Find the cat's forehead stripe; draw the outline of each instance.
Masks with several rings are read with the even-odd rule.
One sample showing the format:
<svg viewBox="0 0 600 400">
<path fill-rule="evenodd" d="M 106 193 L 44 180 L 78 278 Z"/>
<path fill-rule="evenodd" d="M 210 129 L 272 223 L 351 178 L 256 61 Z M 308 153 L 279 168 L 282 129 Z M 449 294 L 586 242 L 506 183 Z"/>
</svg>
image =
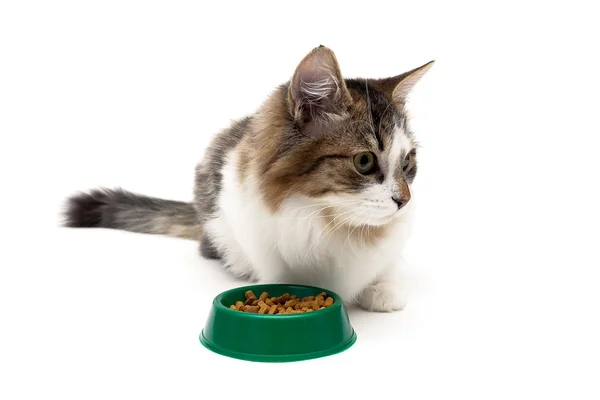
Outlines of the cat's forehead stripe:
<svg viewBox="0 0 600 400">
<path fill-rule="evenodd" d="M 393 131 L 390 127 L 390 121 L 394 121 L 395 109 L 392 103 L 386 98 L 384 94 L 368 84 L 368 80 L 362 79 L 349 79 L 345 81 L 348 89 L 357 93 L 366 102 L 368 123 L 372 123 L 374 133 L 380 151 L 385 150 L 389 145 L 391 141 Z"/>
</svg>

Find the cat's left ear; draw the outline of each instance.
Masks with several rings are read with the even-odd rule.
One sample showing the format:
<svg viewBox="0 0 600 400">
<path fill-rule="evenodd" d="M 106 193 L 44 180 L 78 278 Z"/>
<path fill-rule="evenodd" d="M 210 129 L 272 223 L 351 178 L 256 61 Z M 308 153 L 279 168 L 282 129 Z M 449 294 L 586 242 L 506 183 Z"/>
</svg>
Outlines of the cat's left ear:
<svg viewBox="0 0 600 400">
<path fill-rule="evenodd" d="M 288 93 L 289 111 L 296 121 L 302 124 L 319 123 L 329 114 L 340 114 L 351 102 L 351 96 L 345 84 L 335 55 L 332 50 L 324 46 L 319 46 L 311 51 L 299 64 L 290 82 Z"/>
<path fill-rule="evenodd" d="M 374 81 L 369 81 L 378 88 L 391 100 L 398 104 L 404 104 L 410 92 L 416 84 L 433 65 L 435 61 L 431 61 L 426 64 L 397 76 L 390 78 L 382 79 Z"/>
</svg>

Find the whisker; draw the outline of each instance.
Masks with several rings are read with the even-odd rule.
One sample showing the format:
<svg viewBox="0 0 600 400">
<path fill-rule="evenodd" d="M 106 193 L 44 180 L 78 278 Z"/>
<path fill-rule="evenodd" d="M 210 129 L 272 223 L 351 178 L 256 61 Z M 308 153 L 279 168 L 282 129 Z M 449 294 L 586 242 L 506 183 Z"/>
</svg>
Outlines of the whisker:
<svg viewBox="0 0 600 400">
<path fill-rule="evenodd" d="M 371 219 L 369 218 L 366 225 L 367 231 L 367 236 L 366 234 L 367 238 L 370 234 L 371 223 Z M 366 238 L 364 243 L 363 246 L 366 245 Z"/>
<path fill-rule="evenodd" d="M 340 227 L 346 222 L 350 220 L 353 216 L 350 217 L 345 219 L 339 223 L 337 224 L 330 230 L 329 234 L 329 238 L 331 238 L 331 237 L 338 227 Z"/>
<path fill-rule="evenodd" d="M 293 212 L 304 209 L 317 206 L 326 206 L 331 205 L 329 206 L 341 205 L 345 205 L 352 204 L 360 201 L 358 200 L 341 200 L 341 201 L 325 203 L 310 204 L 310 205 L 303 206 L 292 209 L 286 210 L 286 212 Z"/>
<path fill-rule="evenodd" d="M 345 203 L 327 203 L 317 204 L 309 206 L 301 207 L 291 210 L 285 210 L 290 213 L 314 206 L 323 206 L 317 210 L 311 211 L 308 215 L 294 216 L 270 216 L 264 220 L 280 220 L 311 219 L 307 217 L 313 216 L 318 213 L 327 209 L 328 208 L 332 208 L 337 206 L 348 205 L 356 204 L 362 202 L 357 200 L 358 201 L 353 201 Z M 325 216 L 317 216 L 314 218 L 320 218 Z"/>
<path fill-rule="evenodd" d="M 325 206 L 317 210 L 310 212 L 307 216 L 285 217 L 272 217 L 271 220 L 277 220 L 278 218 L 295 220 L 295 223 L 286 230 L 280 237 L 276 242 L 276 246 L 279 246 L 282 240 L 287 238 L 292 230 L 296 229 L 300 223 L 313 220 L 320 218 L 326 217 L 326 215 L 318 215 L 324 210 L 332 206 L 336 206 L 360 203 L 357 199 L 352 201 L 333 203 L 329 203 Z M 338 218 L 343 215 L 350 211 L 343 213 L 335 213 L 331 222 L 334 222 Z M 316 240 L 320 239 L 320 232 Z M 312 245 L 311 243 L 311 250 L 315 243 L 314 244 L 314 240 Z M 297 209 L 303 208 L 307 208 L 305 207 L 301 207 Z"/>
<path fill-rule="evenodd" d="M 268 218 L 268 220 L 284 220 L 309 219 L 312 217 L 323 217 L 320 215 L 315 216 L 315 214 L 317 214 L 329 208 L 329 205 L 325 205 L 316 210 L 308 212 L 310 213 L 306 215 L 283 216 L 276 217 L 274 216 Z"/>
<path fill-rule="evenodd" d="M 311 253 L 312 249 L 318 240 L 320 240 L 321 236 L 321 235 L 325 229 L 339 217 L 354 211 L 352 210 L 348 210 L 337 215 L 326 225 L 322 228 L 320 232 L 317 234 L 310 247 L 308 252 Z"/>
<path fill-rule="evenodd" d="M 294 224 L 284 233 L 285 234 L 280 236 L 279 241 L 278 239 L 277 244 L 278 246 L 280 242 L 283 238 L 287 238 L 287 237 L 292 230 L 296 229 L 296 228 L 300 222 L 301 222 L 323 217 L 325 216 L 318 214 L 322 211 L 328 208 L 328 206 L 326 206 L 314 211 L 313 211 L 307 216 L 305 216 L 287 217 L 293 220 L 295 220 L 295 224 Z M 285 217 L 279 217 L 282 218 L 287 218 Z"/>
<path fill-rule="evenodd" d="M 345 243 L 348 243 L 354 254 L 357 255 L 356 250 L 355 250 L 351 240 L 350 241 L 351 236 L 356 229 L 357 229 L 359 225 L 357 225 L 350 231 L 349 231 L 347 239 Z M 364 213 L 364 212 L 368 210 L 366 208 L 365 210 L 357 215 L 350 223 L 351 226 L 354 222 L 356 218 Z"/>
<path fill-rule="evenodd" d="M 364 232 L 367 227 L 367 224 L 363 224 L 360 234 L 359 243 L 362 245 L 360 246 L 364 246 L 366 242 L 364 240 L 363 236 Z"/>
</svg>

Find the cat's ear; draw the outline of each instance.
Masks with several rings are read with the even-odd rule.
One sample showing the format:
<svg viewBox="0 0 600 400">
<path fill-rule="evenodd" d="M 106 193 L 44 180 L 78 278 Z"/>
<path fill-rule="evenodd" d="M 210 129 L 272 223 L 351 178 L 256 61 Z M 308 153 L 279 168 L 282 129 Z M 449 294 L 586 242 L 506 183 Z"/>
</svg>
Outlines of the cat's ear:
<svg viewBox="0 0 600 400">
<path fill-rule="evenodd" d="M 339 114 L 351 103 L 351 97 L 342 77 L 338 62 L 333 51 L 324 46 L 319 46 L 311 51 L 299 64 L 290 82 L 288 91 L 289 111 L 296 121 L 304 124 L 322 119 L 329 114 Z"/>
<path fill-rule="evenodd" d="M 388 98 L 398 104 L 404 104 L 411 90 L 416 84 L 434 64 L 434 60 L 427 63 L 419 67 L 394 77 L 378 80 L 374 82 L 372 81 Z"/>
</svg>

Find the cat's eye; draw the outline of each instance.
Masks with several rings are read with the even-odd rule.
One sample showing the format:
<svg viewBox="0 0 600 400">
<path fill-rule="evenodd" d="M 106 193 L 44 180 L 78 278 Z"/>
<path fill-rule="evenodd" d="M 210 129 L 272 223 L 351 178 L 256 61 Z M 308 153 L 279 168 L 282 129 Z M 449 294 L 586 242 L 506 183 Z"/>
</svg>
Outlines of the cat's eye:
<svg viewBox="0 0 600 400">
<path fill-rule="evenodd" d="M 413 157 L 413 153 L 409 153 L 406 157 L 403 162 L 402 167 L 405 172 L 409 169 Z"/>
<path fill-rule="evenodd" d="M 361 152 L 354 155 L 353 159 L 354 165 L 358 172 L 362 174 L 369 174 L 374 172 L 376 164 L 375 161 L 375 155 L 371 152 Z"/>
</svg>

